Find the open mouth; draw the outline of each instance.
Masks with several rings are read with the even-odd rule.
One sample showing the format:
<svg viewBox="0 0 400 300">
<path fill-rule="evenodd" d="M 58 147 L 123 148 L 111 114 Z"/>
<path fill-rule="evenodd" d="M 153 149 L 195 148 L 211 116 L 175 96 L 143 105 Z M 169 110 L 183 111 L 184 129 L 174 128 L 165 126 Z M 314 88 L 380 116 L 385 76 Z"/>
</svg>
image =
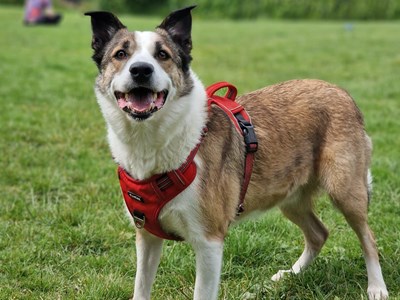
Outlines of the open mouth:
<svg viewBox="0 0 400 300">
<path fill-rule="evenodd" d="M 161 109 L 164 105 L 168 94 L 167 90 L 156 92 L 150 89 L 142 87 L 138 87 L 133 89 L 126 93 L 121 92 L 117 91 L 114 93 L 117 100 L 118 105 L 122 110 L 126 112 L 135 119 L 140 120 L 144 120 L 150 117 L 154 113 Z"/>
</svg>

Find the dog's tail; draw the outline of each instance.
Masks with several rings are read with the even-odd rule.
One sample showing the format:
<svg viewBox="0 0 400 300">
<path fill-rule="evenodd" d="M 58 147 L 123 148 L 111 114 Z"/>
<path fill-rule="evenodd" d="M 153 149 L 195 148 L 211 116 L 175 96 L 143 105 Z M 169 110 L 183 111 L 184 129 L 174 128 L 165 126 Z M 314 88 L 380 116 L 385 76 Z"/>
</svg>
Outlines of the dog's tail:
<svg viewBox="0 0 400 300">
<path fill-rule="evenodd" d="M 370 169 L 368 169 L 367 182 L 367 190 L 368 200 L 368 204 L 370 204 L 372 197 L 373 181 L 373 179 L 372 174 Z"/>
<path fill-rule="evenodd" d="M 368 167 L 367 178 L 367 189 L 368 203 L 369 205 L 372 199 L 373 182 L 373 178 L 370 167 L 369 169 Z M 371 156 L 373 147 L 371 138 L 368 136 L 366 132 L 364 132 L 365 134 L 365 138 L 368 150 L 367 149 L 369 158 L 367 163 L 368 163 L 369 166 L 371 162 Z"/>
</svg>

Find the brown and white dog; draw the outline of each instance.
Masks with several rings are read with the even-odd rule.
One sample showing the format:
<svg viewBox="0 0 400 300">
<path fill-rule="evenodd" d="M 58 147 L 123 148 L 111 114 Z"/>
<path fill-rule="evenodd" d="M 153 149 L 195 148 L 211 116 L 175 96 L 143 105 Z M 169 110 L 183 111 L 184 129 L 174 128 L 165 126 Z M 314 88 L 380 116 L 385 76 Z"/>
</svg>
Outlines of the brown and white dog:
<svg viewBox="0 0 400 300">
<path fill-rule="evenodd" d="M 217 299 L 224 241 L 229 225 L 253 214 L 277 206 L 287 218 L 300 227 L 305 236 L 305 250 L 289 270 L 279 270 L 271 279 L 279 281 L 287 272 L 298 273 L 308 266 L 319 253 L 329 233 L 313 211 L 313 199 L 319 189 L 326 191 L 333 203 L 342 213 L 359 238 L 364 255 L 368 274 L 368 294 L 370 299 L 386 299 L 388 294 L 383 278 L 373 235 L 367 223 L 367 209 L 371 186 L 369 168 L 372 144 L 364 129 L 362 114 L 347 92 L 331 84 L 317 80 L 294 80 L 267 87 L 238 97 L 237 101 L 245 107 L 252 119 L 260 146 L 255 155 L 254 169 L 244 203 L 245 211 L 238 219 L 235 215 L 242 183 L 245 151 L 242 137 L 235 129 L 233 124 L 217 106 L 208 111 L 205 88 L 190 68 L 192 44 L 191 39 L 191 6 L 170 14 L 154 32 L 130 32 L 113 14 L 105 12 L 90 12 L 93 34 L 92 47 L 94 51 L 93 58 L 99 70 L 95 88 L 98 102 L 107 124 L 109 145 L 115 161 L 135 179 L 144 180 L 154 175 L 177 169 L 186 159 L 191 151 L 200 141 L 204 127 L 208 126 L 208 134 L 204 139 L 195 158 L 198 173 L 192 184 L 163 208 L 158 218 L 164 231 L 176 234 L 192 245 L 196 255 L 196 274 L 194 299 Z M 160 258 L 163 240 L 139 228 L 136 234 L 137 260 L 134 299 L 150 299 L 150 293 Z"/>
</svg>

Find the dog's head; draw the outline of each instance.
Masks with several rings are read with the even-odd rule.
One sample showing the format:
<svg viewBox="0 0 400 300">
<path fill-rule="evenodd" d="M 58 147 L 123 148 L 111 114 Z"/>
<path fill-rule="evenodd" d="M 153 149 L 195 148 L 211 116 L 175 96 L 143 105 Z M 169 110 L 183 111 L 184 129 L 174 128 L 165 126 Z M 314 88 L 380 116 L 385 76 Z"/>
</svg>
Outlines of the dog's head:
<svg viewBox="0 0 400 300">
<path fill-rule="evenodd" d="M 171 13 L 153 32 L 129 32 L 116 16 L 108 12 L 89 12 L 85 14 L 91 16 L 92 29 L 93 33 L 92 46 L 94 53 L 92 57 L 100 71 L 97 81 L 97 89 L 103 97 L 112 102 L 117 106 L 131 119 L 135 121 L 142 121 L 148 119 L 168 102 L 186 95 L 191 91 L 193 84 L 190 74 L 191 51 L 192 47 L 191 36 L 191 27 L 192 23 L 191 11 L 195 6 L 191 6 Z"/>
</svg>

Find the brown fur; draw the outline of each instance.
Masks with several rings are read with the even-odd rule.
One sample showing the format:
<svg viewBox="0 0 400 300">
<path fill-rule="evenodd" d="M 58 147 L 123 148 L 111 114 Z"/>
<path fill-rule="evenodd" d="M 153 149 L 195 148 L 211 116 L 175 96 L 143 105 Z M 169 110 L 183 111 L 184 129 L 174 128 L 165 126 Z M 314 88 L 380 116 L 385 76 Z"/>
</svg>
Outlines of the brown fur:
<svg viewBox="0 0 400 300">
<path fill-rule="evenodd" d="M 162 38 L 160 42 L 163 50 L 167 51 L 171 58 L 170 60 L 160 61 L 160 64 L 176 85 L 178 92 L 178 96 L 182 97 L 188 94 L 192 90 L 193 84 L 192 80 L 189 73 L 182 71 L 182 58 L 179 53 L 179 49 L 177 45 L 172 40 L 168 33 L 162 28 L 157 28 L 156 31 L 160 36 Z"/>
<path fill-rule="evenodd" d="M 299 217 L 293 215 L 291 206 L 304 207 L 304 214 L 310 214 L 310 222 L 317 224 L 319 235 L 313 238 L 318 240 L 318 246 L 327 236 L 327 231 L 312 213 L 312 195 L 321 187 L 331 196 L 334 202 L 345 214 L 347 210 L 351 211 L 351 218 L 355 220 L 366 218 L 367 201 L 367 187 L 366 176 L 370 160 L 371 150 L 368 138 L 365 133 L 361 114 L 351 97 L 342 89 L 322 81 L 314 80 L 295 80 L 268 87 L 242 96 L 237 99 L 247 110 L 251 117 L 258 137 L 259 149 L 256 153 L 252 177 L 245 200 L 245 210 L 243 217 L 256 210 L 265 210 L 278 204 L 288 218 L 300 224 Z M 238 144 L 243 143 L 240 136 L 235 132 L 230 121 L 214 108 L 208 124 L 209 133 L 200 149 L 200 156 L 209 162 L 200 177 L 215 180 L 203 184 L 203 203 L 202 208 L 207 220 L 205 222 L 210 237 L 220 238 L 225 236 L 228 225 L 235 217 L 235 209 L 239 199 L 239 188 L 243 174 L 244 152 Z M 287 200 L 292 194 L 295 199 Z"/>
<path fill-rule="evenodd" d="M 126 29 L 122 29 L 117 32 L 113 38 L 107 45 L 101 66 L 101 71 L 97 79 L 97 86 L 104 94 L 111 83 L 111 82 L 115 74 L 121 71 L 125 67 L 126 60 L 118 60 L 114 58 L 116 52 L 122 49 L 126 51 L 127 55 L 130 56 L 136 51 L 136 44 L 133 32 L 130 32 Z"/>
</svg>

